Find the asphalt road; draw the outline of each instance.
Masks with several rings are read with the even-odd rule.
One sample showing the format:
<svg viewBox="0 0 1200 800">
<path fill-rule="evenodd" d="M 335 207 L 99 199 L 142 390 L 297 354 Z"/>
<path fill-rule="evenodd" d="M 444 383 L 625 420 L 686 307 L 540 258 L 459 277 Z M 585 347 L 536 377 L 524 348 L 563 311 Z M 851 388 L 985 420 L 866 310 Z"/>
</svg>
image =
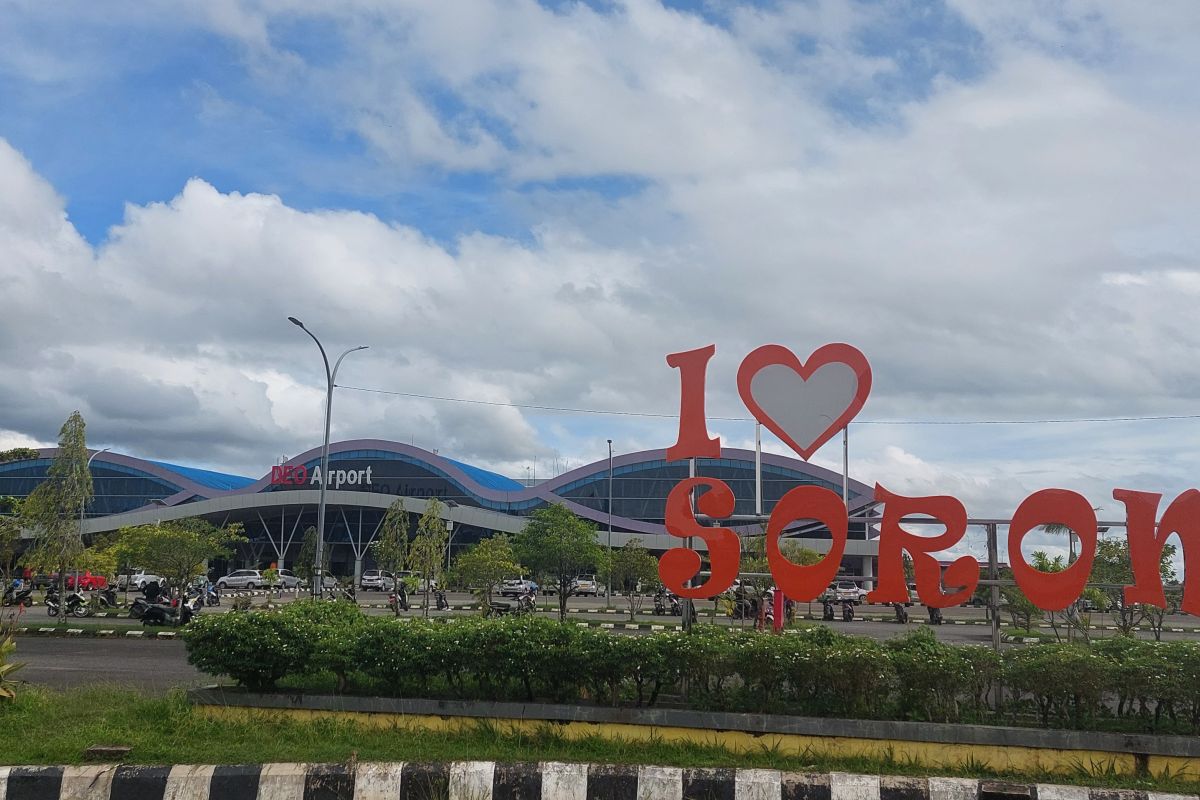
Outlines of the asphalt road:
<svg viewBox="0 0 1200 800">
<path fill-rule="evenodd" d="M 133 641 L 91 638 L 45 638 L 30 636 L 16 638 L 17 649 L 13 659 L 26 665 L 15 677 L 24 681 L 60 689 L 92 684 L 112 684 L 158 692 L 177 687 L 188 687 L 212 683 L 214 679 L 188 666 L 183 642 L 163 640 Z"/>
</svg>

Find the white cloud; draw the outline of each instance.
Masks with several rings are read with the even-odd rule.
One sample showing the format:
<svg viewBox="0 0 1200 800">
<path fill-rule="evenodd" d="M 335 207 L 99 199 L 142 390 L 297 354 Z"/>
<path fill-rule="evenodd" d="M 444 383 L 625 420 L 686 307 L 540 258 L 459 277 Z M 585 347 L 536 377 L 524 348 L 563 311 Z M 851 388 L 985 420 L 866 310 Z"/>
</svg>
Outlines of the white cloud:
<svg viewBox="0 0 1200 800">
<path fill-rule="evenodd" d="M 662 355 L 715 341 L 719 347 L 709 377 L 711 413 L 745 416 L 732 382 L 739 360 L 757 344 L 778 340 L 802 354 L 833 339 L 856 343 L 876 365 L 876 387 L 864 417 L 1059 417 L 1192 412 L 1200 387 L 1199 334 L 1190 323 L 1199 273 L 1196 103 L 1167 104 L 1129 89 L 1168 70 L 1150 56 L 1191 64 L 1174 22 L 1191 23 L 1186 8 L 1121 29 L 1103 7 L 1058 16 L 994 14 L 994 4 L 962 6 L 983 35 L 991 61 L 984 75 L 965 83 L 941 75 L 923 94 L 874 98 L 895 108 L 893 125 L 858 127 L 828 110 L 830 85 L 870 94 L 874 77 L 899 67 L 854 45 L 859 26 L 882 17 L 837 3 L 783 4 L 776 12 L 739 10 L 728 30 L 642 0 L 602 13 L 577 3 L 554 12 L 530 2 L 343 6 L 296 2 L 223 3 L 206 24 L 245 48 L 247 79 L 307 107 L 326 107 L 335 130 L 355 129 L 374 148 L 383 171 L 493 172 L 531 224 L 523 239 L 473 232 L 440 244 L 418 229 L 350 210 L 301 210 L 275 195 L 219 191 L 203 174 L 157 202 L 129 206 L 124 223 L 96 250 L 81 239 L 65 216 L 65 200 L 12 148 L 0 142 L 0 274 L 10 303 L 0 326 L 2 426 L 44 441 L 72 408 L 83 407 L 97 436 L 143 454 L 256 471 L 314 444 L 320 434 L 323 374 L 312 343 L 284 320 L 294 314 L 320 333 L 330 350 L 370 343 L 343 365 L 342 384 L 506 402 L 660 411 L 675 408 L 676 379 Z M 1195 475 L 1197 438 L 1188 428 L 1075 427 L 1071 429 L 864 429 L 854 434 L 854 476 L 913 494 L 954 493 L 975 513 L 1009 513 L 1024 493 L 1048 484 L 1076 486 L 1101 499 L 1124 481 L 1176 491 Z M 557 451 L 569 459 L 591 460 L 616 426 L 623 449 L 670 444 L 659 423 L 578 420 L 340 390 L 335 405 L 335 437 L 394 437 L 510 471 Z M 276 26 L 299 18 L 324 20 L 347 45 L 337 58 L 307 60 L 272 37 Z M 642 187 L 617 200 L 523 181 L 628 176 Z M 231 106 L 202 86 L 211 125 Z M 795 36 L 813 36 L 811 53 L 786 49 Z M 1066 58 L 1049 45 L 1065 35 L 1074 43 Z M 745 426 L 719 425 L 743 439 Z"/>
</svg>

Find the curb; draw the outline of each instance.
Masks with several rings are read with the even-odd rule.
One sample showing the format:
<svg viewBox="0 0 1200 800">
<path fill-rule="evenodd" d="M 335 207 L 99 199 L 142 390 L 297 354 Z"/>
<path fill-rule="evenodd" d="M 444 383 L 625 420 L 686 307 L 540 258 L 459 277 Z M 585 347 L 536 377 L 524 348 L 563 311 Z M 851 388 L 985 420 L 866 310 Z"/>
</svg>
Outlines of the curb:
<svg viewBox="0 0 1200 800">
<path fill-rule="evenodd" d="M 787 773 L 763 769 L 701 768 L 590 765 L 553 762 L 538 763 L 454 762 L 450 763 L 403 763 L 311 764 L 132 766 L 0 767 L 0 787 L 8 797 L 35 800 L 134 798 L 138 800 L 253 800 L 264 797 L 273 800 L 363 800 L 439 798 L 450 800 L 591 800 L 698 800 L 712 798 L 747 800 L 1037 800 L 1196 800 L 1195 796 L 1069 786 L 954 778 L 918 778 L 840 773 Z"/>
</svg>

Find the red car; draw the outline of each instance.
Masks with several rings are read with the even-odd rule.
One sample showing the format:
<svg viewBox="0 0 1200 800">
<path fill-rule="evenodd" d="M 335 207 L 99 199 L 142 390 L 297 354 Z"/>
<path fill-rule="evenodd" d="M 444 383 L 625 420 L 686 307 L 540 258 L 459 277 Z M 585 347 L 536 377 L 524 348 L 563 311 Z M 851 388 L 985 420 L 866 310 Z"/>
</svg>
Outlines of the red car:
<svg viewBox="0 0 1200 800">
<path fill-rule="evenodd" d="M 106 588 L 107 584 L 107 579 L 101 575 L 94 575 L 88 571 L 79 573 L 79 589 L 83 591 L 92 591 Z M 69 573 L 66 578 L 66 588 L 69 590 L 75 590 L 75 573 Z"/>
</svg>

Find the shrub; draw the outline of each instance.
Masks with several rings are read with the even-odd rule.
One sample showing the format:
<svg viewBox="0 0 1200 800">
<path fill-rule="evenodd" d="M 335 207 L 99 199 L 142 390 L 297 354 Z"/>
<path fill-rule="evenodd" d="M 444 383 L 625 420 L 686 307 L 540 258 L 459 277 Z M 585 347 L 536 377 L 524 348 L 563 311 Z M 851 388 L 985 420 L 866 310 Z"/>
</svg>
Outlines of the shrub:
<svg viewBox="0 0 1200 800">
<path fill-rule="evenodd" d="M 960 648 L 940 642 L 929 628 L 921 628 L 904 636 L 889 641 L 886 646 L 898 681 L 897 692 L 901 714 L 908 718 L 950 722 L 959 719 L 959 699 L 970 695 L 970 664 Z"/>
<path fill-rule="evenodd" d="M 183 631 L 189 663 L 210 674 L 230 676 L 240 684 L 254 691 L 270 690 L 280 678 L 289 675 L 304 674 L 310 670 L 309 664 L 314 654 L 314 643 L 318 636 L 317 627 L 299 614 L 288 615 L 270 612 L 257 611 L 244 613 L 198 616 Z"/>
<path fill-rule="evenodd" d="M 1092 722 L 1099 711 L 1105 693 L 1112 685 L 1115 672 L 1111 660 L 1087 646 L 1071 645 L 1037 645 L 1029 648 L 1010 650 L 1004 654 L 1003 671 L 1006 684 L 1017 693 L 1030 695 L 1036 704 L 1042 726 L 1048 726 L 1050 716 L 1053 712 L 1060 723 L 1076 726 Z"/>
<path fill-rule="evenodd" d="M 842 635 L 823 626 L 778 636 L 699 625 L 692 632 L 626 636 L 530 616 L 493 619 L 421 620 L 365 617 L 353 604 L 299 601 L 274 612 L 259 611 L 198 617 L 184 632 L 190 663 L 209 673 L 229 676 L 250 689 L 267 690 L 288 675 L 316 683 L 336 674 L 339 691 L 351 688 L 400 697 L 452 697 L 651 706 L 665 699 L 691 707 L 743 712 L 946 721 L 993 721 L 1000 710 L 988 706 L 992 688 L 1002 684 L 1015 696 L 1014 711 L 1032 705 L 1040 723 L 1095 729 L 1106 714 L 1152 729 L 1169 719 L 1176 729 L 1200 730 L 1200 643 L 1155 644 L 1117 638 L 1086 645 L 1044 644 L 1009 650 L 1001 657 L 984 647 L 946 645 L 925 628 L 885 643 Z"/>
</svg>

